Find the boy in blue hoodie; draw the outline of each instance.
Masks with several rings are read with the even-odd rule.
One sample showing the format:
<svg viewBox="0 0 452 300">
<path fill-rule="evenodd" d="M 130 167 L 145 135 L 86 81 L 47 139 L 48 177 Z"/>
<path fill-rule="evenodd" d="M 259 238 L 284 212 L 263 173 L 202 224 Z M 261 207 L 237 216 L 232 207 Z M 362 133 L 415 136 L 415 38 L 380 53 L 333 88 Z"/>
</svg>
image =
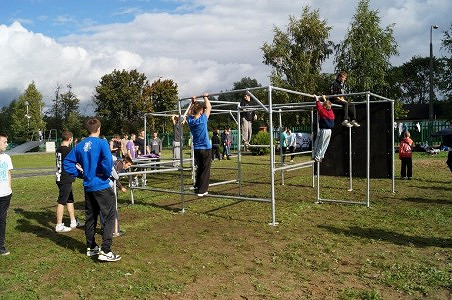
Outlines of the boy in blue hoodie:
<svg viewBox="0 0 452 300">
<path fill-rule="evenodd" d="M 121 256 L 113 253 L 111 249 L 115 218 L 115 197 L 113 189 L 110 186 L 110 178 L 113 165 L 112 155 L 107 141 L 99 138 L 101 124 L 98 119 L 93 118 L 86 121 L 86 128 L 90 135 L 82 141 L 76 145 L 74 149 L 67 155 L 63 163 L 65 171 L 71 175 L 82 178 L 85 192 L 85 212 L 86 216 L 85 229 L 85 233 L 87 244 L 87 256 L 94 256 L 98 255 L 98 259 L 102 261 L 117 261 L 121 259 Z M 95 241 L 95 234 L 97 221 L 100 211 L 106 220 L 103 228 L 102 245 L 100 250 Z"/>
</svg>

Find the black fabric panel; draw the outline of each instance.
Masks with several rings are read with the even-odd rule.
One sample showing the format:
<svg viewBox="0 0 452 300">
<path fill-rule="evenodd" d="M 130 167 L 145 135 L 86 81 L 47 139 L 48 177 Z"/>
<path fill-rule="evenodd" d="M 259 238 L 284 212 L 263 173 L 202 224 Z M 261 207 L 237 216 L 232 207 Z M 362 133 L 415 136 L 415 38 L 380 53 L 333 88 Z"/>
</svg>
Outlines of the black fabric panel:
<svg viewBox="0 0 452 300">
<path fill-rule="evenodd" d="M 370 178 L 391 178 L 391 169 L 392 165 L 391 156 L 391 152 L 393 148 L 391 137 L 393 126 L 391 122 L 391 104 L 388 102 L 371 102 L 370 107 L 370 120 L 371 124 L 370 131 Z M 320 167 L 321 175 L 342 176 L 349 176 L 349 129 L 341 125 L 343 118 L 343 110 L 336 107 L 335 112 L 336 119 L 330 143 Z M 367 139 L 366 104 L 359 104 L 356 106 L 357 116 L 357 122 L 362 126 L 358 127 L 352 127 L 352 163 L 353 177 L 366 177 L 366 145 Z"/>
</svg>

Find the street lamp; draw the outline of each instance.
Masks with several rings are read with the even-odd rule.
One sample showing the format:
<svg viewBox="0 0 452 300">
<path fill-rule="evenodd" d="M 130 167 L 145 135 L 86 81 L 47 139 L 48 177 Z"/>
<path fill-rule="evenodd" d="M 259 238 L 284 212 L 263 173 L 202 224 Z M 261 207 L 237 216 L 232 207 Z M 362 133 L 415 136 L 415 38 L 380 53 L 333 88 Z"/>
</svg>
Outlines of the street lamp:
<svg viewBox="0 0 452 300">
<path fill-rule="evenodd" d="M 437 29 L 439 27 L 436 25 L 431 25 L 430 28 L 430 53 L 429 72 L 429 120 L 433 120 L 433 57 L 432 38 L 432 33 L 433 29 Z"/>
</svg>

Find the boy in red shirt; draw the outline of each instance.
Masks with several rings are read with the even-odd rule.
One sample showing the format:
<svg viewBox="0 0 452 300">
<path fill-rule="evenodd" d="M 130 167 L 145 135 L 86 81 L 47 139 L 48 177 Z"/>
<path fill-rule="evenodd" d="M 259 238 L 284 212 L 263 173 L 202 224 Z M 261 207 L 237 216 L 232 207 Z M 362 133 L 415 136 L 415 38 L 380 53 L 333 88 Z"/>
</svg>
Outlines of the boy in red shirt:
<svg viewBox="0 0 452 300">
<path fill-rule="evenodd" d="M 322 97 L 324 101 L 323 106 L 318 97 L 316 95 L 316 106 L 318 111 L 318 115 L 319 131 L 315 140 L 313 152 L 314 160 L 318 162 L 322 160 L 329 144 L 331 136 L 332 128 L 334 128 L 334 122 L 335 116 L 333 111 L 331 108 L 331 102 L 323 95 Z"/>
</svg>

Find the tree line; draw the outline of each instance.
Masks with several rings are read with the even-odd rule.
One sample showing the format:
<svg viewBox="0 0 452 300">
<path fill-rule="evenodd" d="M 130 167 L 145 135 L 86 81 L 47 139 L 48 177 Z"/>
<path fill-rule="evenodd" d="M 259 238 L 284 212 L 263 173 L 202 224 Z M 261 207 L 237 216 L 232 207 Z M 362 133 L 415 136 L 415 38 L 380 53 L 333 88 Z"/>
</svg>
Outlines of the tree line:
<svg viewBox="0 0 452 300">
<path fill-rule="evenodd" d="M 335 79 L 335 74 L 321 72 L 321 65 L 333 55 L 336 73 L 344 69 L 348 74 L 347 84 L 350 92 L 370 91 L 395 100 L 396 117 L 403 117 L 407 112 L 402 109 L 402 103 L 429 103 L 429 57 L 416 56 L 399 66 L 392 66 L 389 59 L 398 54 L 398 44 L 394 37 L 394 23 L 382 28 L 379 12 L 369 8 L 370 0 L 360 0 L 358 5 L 342 42 L 335 44 L 330 39 L 331 29 L 326 20 L 321 18 L 319 10 L 314 10 L 307 6 L 302 9 L 300 16 L 289 16 L 289 23 L 285 28 L 273 27 L 273 42 L 264 42 L 260 49 L 263 55 L 263 63 L 271 67 L 270 81 L 272 85 L 313 94 L 329 94 L 330 83 Z M 173 110 L 177 108 L 178 94 L 178 84 L 171 79 L 159 79 L 150 83 L 146 75 L 136 70 L 116 70 L 103 76 L 96 87 L 92 100 L 96 115 L 103 122 L 103 134 L 110 135 L 115 133 L 134 132 L 143 127 L 144 113 Z M 57 85 L 50 109 L 44 112 L 44 100 L 33 81 L 23 93 L 8 106 L 0 109 L 0 128 L 16 141 L 29 139 L 33 132 L 55 129 L 59 134 L 64 130 L 72 131 L 75 137 L 87 136 L 83 125 L 87 117 L 80 114 L 78 98 L 70 83 L 64 87 Z M 452 71 L 452 23 L 447 30 L 443 31 L 442 48 L 447 54 L 443 57 L 434 57 L 434 100 L 443 105 L 443 113 L 445 118 L 452 120 Z M 165 131 L 172 126 L 169 118 L 148 117 L 149 130 Z M 262 86 L 254 79 L 246 77 L 234 83 L 231 90 Z M 301 125 L 307 121 L 307 117 L 299 113 L 291 113 L 285 119 L 285 123 L 289 126 Z M 211 126 L 221 128 L 234 125 L 228 116 L 219 116 L 212 119 Z M 306 101 L 301 97 L 289 96 L 285 93 L 277 93 L 274 100 L 280 103 Z M 233 101 L 240 99 L 240 95 L 222 95 L 220 100 Z M 261 123 L 266 123 L 265 116 L 260 116 Z M 266 98 L 263 92 L 259 97 Z"/>
</svg>

